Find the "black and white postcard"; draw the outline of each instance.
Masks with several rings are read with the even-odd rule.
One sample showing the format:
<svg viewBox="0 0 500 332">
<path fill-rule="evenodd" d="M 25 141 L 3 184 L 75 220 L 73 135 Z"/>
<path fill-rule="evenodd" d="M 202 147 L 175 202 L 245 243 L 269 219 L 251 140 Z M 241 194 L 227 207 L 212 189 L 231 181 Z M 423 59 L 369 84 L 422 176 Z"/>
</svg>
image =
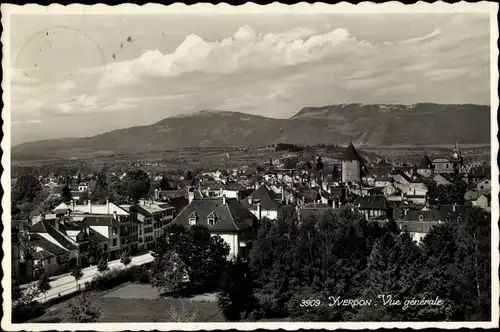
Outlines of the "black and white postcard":
<svg viewBox="0 0 500 332">
<path fill-rule="evenodd" d="M 169 5 L 2 5 L 3 131 L 2 142 L 3 306 L 2 329 L 7 331 L 90 330 L 296 329 L 305 328 L 337 329 L 499 327 L 498 246 L 499 192 L 497 154 L 498 63 L 498 4 L 485 2 L 448 4 L 441 2 L 406 5 L 399 2 L 326 5 L 301 3 L 293 6 L 276 3 L 269 5 Z"/>
</svg>

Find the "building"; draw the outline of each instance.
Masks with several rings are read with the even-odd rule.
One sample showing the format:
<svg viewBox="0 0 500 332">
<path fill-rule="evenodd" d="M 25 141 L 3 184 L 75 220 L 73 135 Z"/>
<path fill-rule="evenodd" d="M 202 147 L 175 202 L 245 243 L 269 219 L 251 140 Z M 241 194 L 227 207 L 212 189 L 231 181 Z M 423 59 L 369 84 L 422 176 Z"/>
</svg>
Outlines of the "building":
<svg viewBox="0 0 500 332">
<path fill-rule="evenodd" d="M 366 196 L 360 197 L 354 201 L 353 206 L 363 214 L 367 220 L 372 221 L 389 221 L 393 219 L 392 210 L 391 206 L 387 200 L 384 195 L 374 195 L 370 196 Z"/>
<path fill-rule="evenodd" d="M 156 240 L 163 235 L 165 227 L 172 221 L 175 215 L 175 207 L 166 202 L 158 202 L 146 200 L 143 199 L 136 205 L 130 207 L 130 211 L 138 216 L 137 217 L 139 230 L 138 235 L 138 242 L 139 250 L 148 250 L 153 249 Z"/>
<path fill-rule="evenodd" d="M 346 183 L 347 182 L 352 182 L 361 181 L 363 164 L 363 159 L 361 158 L 351 142 L 348 146 L 342 158 L 342 164 L 341 168 L 342 178 L 342 182 Z"/>
<path fill-rule="evenodd" d="M 434 172 L 434 167 L 429 157 L 428 157 L 426 153 L 420 162 L 417 168 L 417 173 L 423 176 L 428 178 L 432 176 Z"/>
<path fill-rule="evenodd" d="M 241 204 L 260 220 L 263 218 L 267 218 L 271 220 L 275 220 L 278 219 L 278 213 L 282 205 L 279 201 L 287 198 L 285 197 L 279 197 L 273 192 L 265 185 L 261 185 L 246 198 L 240 202 Z"/>
<path fill-rule="evenodd" d="M 225 196 L 216 198 L 191 199 L 189 203 L 175 218 L 171 223 L 182 225 L 188 227 L 195 225 L 201 225 L 206 226 L 212 236 L 218 235 L 230 246 L 230 258 L 239 255 L 245 256 L 248 255 L 252 242 L 255 238 L 258 227 L 258 219 L 245 207 L 240 202 L 235 199 L 226 199 Z"/>
</svg>

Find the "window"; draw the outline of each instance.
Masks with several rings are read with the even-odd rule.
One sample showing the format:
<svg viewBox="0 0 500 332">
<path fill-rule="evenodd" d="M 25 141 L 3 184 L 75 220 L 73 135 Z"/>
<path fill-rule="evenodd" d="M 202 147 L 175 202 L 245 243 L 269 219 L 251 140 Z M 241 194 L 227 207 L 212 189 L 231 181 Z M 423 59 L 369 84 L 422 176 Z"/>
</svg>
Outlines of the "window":
<svg viewBox="0 0 500 332">
<path fill-rule="evenodd" d="M 424 216 L 423 215 L 419 215 L 419 221 L 423 221 L 424 220 Z"/>
<path fill-rule="evenodd" d="M 460 216 L 458 217 L 457 218 L 457 222 L 462 222 L 463 220 L 464 219 Z"/>
<path fill-rule="evenodd" d="M 112 245 L 115 246 L 117 246 L 117 239 L 113 239 Z"/>
<path fill-rule="evenodd" d="M 196 218 L 192 217 L 193 218 L 189 218 L 189 225 L 195 225 L 196 223 Z"/>
<path fill-rule="evenodd" d="M 209 226 L 214 226 L 215 224 L 215 219 L 213 218 L 209 218 L 208 217 L 207 222 Z"/>
<path fill-rule="evenodd" d="M 117 235 L 118 230 L 116 229 L 118 228 L 114 227 L 112 229 L 112 233 L 113 235 Z"/>
</svg>

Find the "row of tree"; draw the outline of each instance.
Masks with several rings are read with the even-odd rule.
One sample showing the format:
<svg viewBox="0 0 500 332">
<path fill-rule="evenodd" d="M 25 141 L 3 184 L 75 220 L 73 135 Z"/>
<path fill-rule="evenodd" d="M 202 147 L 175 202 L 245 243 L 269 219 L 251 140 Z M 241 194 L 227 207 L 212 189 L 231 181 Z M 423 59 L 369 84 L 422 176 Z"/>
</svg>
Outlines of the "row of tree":
<svg viewBox="0 0 500 332">
<path fill-rule="evenodd" d="M 398 233 L 394 228 L 369 223 L 358 215 L 347 211 L 335 216 L 331 215 L 319 220 L 311 218 L 300 223 L 291 215 L 286 215 L 276 222 L 263 221 L 249 261 L 238 260 L 225 270 L 218 303 L 228 319 L 232 320 L 283 317 L 304 321 L 407 321 L 490 320 L 491 288 L 490 214 L 478 208 L 461 223 L 450 223 L 434 228 L 424 239 L 420 247 L 405 233 Z M 342 304 L 344 299 L 370 300 L 377 304 L 368 305 Z M 435 300 L 434 304 L 421 305 L 424 300 Z"/>
</svg>

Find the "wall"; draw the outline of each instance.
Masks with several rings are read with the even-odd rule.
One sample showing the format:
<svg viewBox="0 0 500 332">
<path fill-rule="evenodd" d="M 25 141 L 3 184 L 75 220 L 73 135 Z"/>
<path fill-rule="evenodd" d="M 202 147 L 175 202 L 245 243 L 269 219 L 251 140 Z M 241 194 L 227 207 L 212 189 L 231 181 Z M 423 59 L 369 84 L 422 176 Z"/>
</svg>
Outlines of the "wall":
<svg viewBox="0 0 500 332">
<path fill-rule="evenodd" d="M 342 161 L 342 182 L 359 181 L 361 180 L 360 165 L 361 164 L 357 161 Z"/>
<path fill-rule="evenodd" d="M 278 211 L 276 210 L 262 210 L 261 212 L 262 218 L 267 218 L 271 220 L 277 220 L 278 218 Z M 256 209 L 253 209 L 249 211 L 256 216 L 258 219 L 259 217 L 258 213 Z"/>
<path fill-rule="evenodd" d="M 239 237 L 237 233 L 219 233 L 215 232 L 210 234 L 213 236 L 218 235 L 229 245 L 230 249 L 229 257 L 235 256 L 238 255 L 239 249 Z"/>
</svg>

